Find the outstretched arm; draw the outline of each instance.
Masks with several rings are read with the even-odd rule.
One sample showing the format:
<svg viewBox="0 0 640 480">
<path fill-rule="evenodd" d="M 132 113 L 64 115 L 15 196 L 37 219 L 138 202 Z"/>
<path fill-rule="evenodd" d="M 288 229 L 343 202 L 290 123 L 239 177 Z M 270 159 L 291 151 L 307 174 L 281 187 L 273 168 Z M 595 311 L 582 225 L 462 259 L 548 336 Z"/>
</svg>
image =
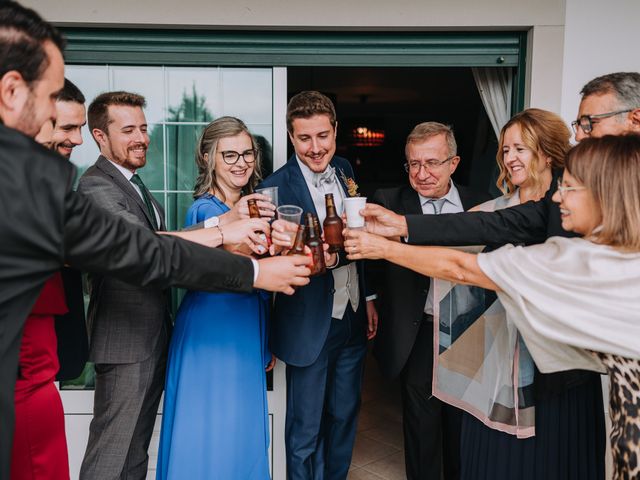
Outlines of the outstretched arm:
<svg viewBox="0 0 640 480">
<path fill-rule="evenodd" d="M 353 260 L 366 259 L 383 259 L 417 272 L 426 276 L 438 278 L 458 283 L 478 286 L 484 288 L 499 291 L 498 286 L 479 269 L 476 255 L 448 248 L 434 247 L 414 246 L 388 240 L 382 237 L 362 231 L 345 229 L 345 248 L 348 253 L 348 258 Z"/>
</svg>

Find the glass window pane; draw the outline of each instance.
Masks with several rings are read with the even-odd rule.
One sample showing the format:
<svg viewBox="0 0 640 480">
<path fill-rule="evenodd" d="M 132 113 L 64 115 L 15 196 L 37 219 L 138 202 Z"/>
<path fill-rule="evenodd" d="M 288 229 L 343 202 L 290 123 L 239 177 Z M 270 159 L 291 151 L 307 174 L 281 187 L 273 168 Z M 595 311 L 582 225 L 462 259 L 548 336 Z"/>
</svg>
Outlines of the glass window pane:
<svg viewBox="0 0 640 480">
<path fill-rule="evenodd" d="M 261 151 L 262 177 L 265 178 L 273 172 L 272 139 L 272 125 L 259 125 L 249 124 L 248 127 L 250 131 L 256 140 Z"/>
<path fill-rule="evenodd" d="M 272 121 L 272 70 L 268 68 L 222 68 L 222 82 L 223 114 L 237 117 L 249 124 L 266 124 L 271 125 Z"/>
<path fill-rule="evenodd" d="M 221 114 L 220 102 L 220 70 L 216 68 L 167 68 L 166 72 L 168 107 L 167 121 L 209 122 Z"/>
<path fill-rule="evenodd" d="M 146 100 L 145 114 L 148 123 L 158 123 L 164 121 L 165 117 L 164 73 L 162 67 L 110 67 L 111 79 L 111 89 L 115 91 L 122 90 L 143 95 Z"/>
<path fill-rule="evenodd" d="M 109 90 L 108 66 L 81 66 L 73 65 L 65 67 L 65 74 L 82 92 L 86 99 L 86 105 L 87 107 L 98 94 Z M 75 148 L 72 153 L 71 160 L 78 168 L 78 176 L 82 175 L 87 168 L 95 163 L 99 154 L 99 150 L 90 133 L 88 126 L 85 126 L 82 130 L 83 143 Z"/>
<path fill-rule="evenodd" d="M 147 152 L 146 165 L 138 173 L 149 190 L 164 190 L 165 186 L 164 179 L 164 142 L 163 125 L 149 125 L 148 132 L 149 132 L 150 142 Z"/>
<path fill-rule="evenodd" d="M 189 192 L 193 191 L 197 174 L 197 170 L 195 162 L 195 154 L 198 138 L 205 126 L 206 125 L 166 125 L 167 137 L 167 184 L 169 190 L 181 190 Z"/>
<path fill-rule="evenodd" d="M 184 227 L 184 222 L 188 208 L 190 207 L 194 200 L 191 192 L 186 193 L 167 193 L 167 202 L 165 209 L 168 230 L 178 230 Z"/>
</svg>

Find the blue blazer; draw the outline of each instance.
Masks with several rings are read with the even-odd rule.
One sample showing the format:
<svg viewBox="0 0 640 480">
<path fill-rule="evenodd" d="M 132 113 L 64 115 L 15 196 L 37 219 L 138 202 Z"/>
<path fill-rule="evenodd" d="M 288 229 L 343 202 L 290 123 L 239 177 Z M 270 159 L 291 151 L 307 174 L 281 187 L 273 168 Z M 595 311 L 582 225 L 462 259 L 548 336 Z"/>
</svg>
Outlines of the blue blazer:
<svg viewBox="0 0 640 480">
<path fill-rule="evenodd" d="M 333 305 L 334 281 L 332 272 L 328 269 L 325 274 L 313 277 L 308 285 L 297 289 L 293 295 L 276 294 L 273 310 L 271 326 L 271 349 L 274 354 L 288 364 L 302 367 L 310 365 L 315 362 L 327 338 L 329 330 Z M 308 212 L 318 215 L 301 170 L 294 154 L 286 164 L 264 180 L 258 188 L 278 186 L 278 199 L 280 205 L 290 204 L 300 206 L 303 210 L 303 217 Z M 358 328 L 362 327 L 362 335 L 366 337 L 366 317 L 363 261 L 357 261 L 358 268 L 360 295 L 360 301 L 356 314 Z M 347 189 L 340 172 L 346 177 L 354 178 L 352 167 L 346 159 L 334 156 L 330 164 L 335 168 L 339 182 L 347 195 Z M 340 251 L 340 266 L 350 263 L 346 258 L 345 251 Z"/>
</svg>

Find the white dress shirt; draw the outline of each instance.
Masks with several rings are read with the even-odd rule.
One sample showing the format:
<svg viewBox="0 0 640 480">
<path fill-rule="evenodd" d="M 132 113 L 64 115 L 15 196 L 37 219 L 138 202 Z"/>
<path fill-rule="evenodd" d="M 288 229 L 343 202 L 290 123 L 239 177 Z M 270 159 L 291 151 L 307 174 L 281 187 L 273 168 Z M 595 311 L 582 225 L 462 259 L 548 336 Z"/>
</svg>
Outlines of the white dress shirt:
<svg viewBox="0 0 640 480">
<path fill-rule="evenodd" d="M 355 261 L 349 264 L 332 270 L 335 291 L 333 299 L 332 318 L 342 319 L 348 302 L 350 302 L 353 310 L 356 311 L 358 306 L 359 301 L 358 274 Z M 301 170 L 306 184 L 309 191 L 317 213 L 320 225 L 322 225 L 326 216 L 326 211 L 325 194 L 332 193 L 333 195 L 337 214 L 342 216 L 343 208 L 343 201 L 345 193 L 338 180 L 337 173 L 333 173 L 334 181 L 330 183 L 322 183 L 320 187 L 316 187 L 314 179 L 321 174 L 313 173 L 296 155 L 296 159 Z"/>
</svg>

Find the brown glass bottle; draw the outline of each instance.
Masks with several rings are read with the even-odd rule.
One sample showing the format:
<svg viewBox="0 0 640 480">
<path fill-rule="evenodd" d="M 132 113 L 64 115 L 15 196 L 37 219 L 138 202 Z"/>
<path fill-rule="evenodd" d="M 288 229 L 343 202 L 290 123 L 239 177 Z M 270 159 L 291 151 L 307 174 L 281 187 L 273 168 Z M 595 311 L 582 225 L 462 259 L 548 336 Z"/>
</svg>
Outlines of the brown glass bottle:
<svg viewBox="0 0 640 480">
<path fill-rule="evenodd" d="M 259 208 L 255 199 L 248 199 L 247 204 L 250 218 L 261 218 Z M 271 244 L 270 238 L 263 232 L 259 233 L 259 236 L 269 247 Z M 268 251 L 265 251 L 261 256 L 268 256 Z"/>
<path fill-rule="evenodd" d="M 326 272 L 326 267 L 324 257 L 323 244 L 318 232 L 316 224 L 318 223 L 317 216 L 314 220 L 314 215 L 310 213 L 307 213 L 306 222 L 307 233 L 308 232 L 306 245 L 308 246 L 311 251 L 311 255 L 313 262 L 310 268 L 311 270 L 311 276 L 322 274 Z"/>
<path fill-rule="evenodd" d="M 324 240 L 329 246 L 328 252 L 335 253 L 343 248 L 344 242 L 342 232 L 344 228 L 343 221 L 337 214 L 334 201 L 333 194 L 325 194 L 326 210 L 326 217 L 323 223 Z"/>
<path fill-rule="evenodd" d="M 293 246 L 287 255 L 305 255 L 305 251 L 306 231 L 305 225 L 299 225 L 296 234 Z"/>
</svg>

